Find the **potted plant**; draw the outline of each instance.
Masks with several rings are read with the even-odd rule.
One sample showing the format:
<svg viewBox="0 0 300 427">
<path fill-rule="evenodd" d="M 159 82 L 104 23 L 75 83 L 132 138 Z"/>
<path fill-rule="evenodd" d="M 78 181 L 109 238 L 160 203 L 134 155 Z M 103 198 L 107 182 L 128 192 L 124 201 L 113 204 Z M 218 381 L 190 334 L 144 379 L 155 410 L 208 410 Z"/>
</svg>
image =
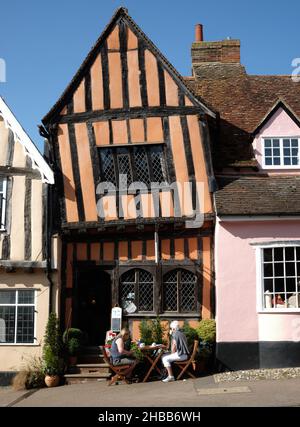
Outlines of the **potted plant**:
<svg viewBox="0 0 300 427">
<path fill-rule="evenodd" d="M 63 337 L 63 342 L 65 346 L 65 348 L 69 357 L 69 364 L 72 365 L 76 365 L 77 361 L 77 358 L 82 348 L 83 338 L 83 332 L 79 329 L 73 328 L 69 328 L 64 332 Z"/>
<path fill-rule="evenodd" d="M 44 338 L 43 357 L 43 369 L 45 376 L 45 382 L 48 387 L 58 386 L 60 380 L 60 376 L 63 372 L 64 365 L 62 355 L 62 343 L 61 334 L 57 317 L 55 313 L 50 313 L 47 324 Z"/>
<path fill-rule="evenodd" d="M 216 325 L 215 320 L 211 319 L 204 319 L 199 322 L 199 324 L 196 328 L 197 333 L 200 340 L 200 358 L 205 367 L 206 370 L 211 370 L 213 366 L 214 360 L 215 349 L 216 335 Z"/>
</svg>

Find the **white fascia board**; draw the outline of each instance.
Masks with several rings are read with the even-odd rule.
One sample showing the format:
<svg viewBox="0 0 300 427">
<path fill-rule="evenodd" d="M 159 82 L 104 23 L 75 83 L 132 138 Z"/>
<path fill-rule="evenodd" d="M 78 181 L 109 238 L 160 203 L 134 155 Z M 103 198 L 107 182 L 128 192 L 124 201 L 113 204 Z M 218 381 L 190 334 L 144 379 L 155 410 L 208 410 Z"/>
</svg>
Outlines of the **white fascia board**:
<svg viewBox="0 0 300 427">
<path fill-rule="evenodd" d="M 15 141 L 17 141 L 23 146 L 25 154 L 29 156 L 32 162 L 32 169 L 38 169 L 41 175 L 42 181 L 49 184 L 54 184 L 54 176 L 53 172 L 33 142 L 26 133 L 12 112 L 4 101 L 2 97 L 0 97 L 0 114 L 3 118 L 6 127 L 10 129 L 13 132 Z"/>
</svg>

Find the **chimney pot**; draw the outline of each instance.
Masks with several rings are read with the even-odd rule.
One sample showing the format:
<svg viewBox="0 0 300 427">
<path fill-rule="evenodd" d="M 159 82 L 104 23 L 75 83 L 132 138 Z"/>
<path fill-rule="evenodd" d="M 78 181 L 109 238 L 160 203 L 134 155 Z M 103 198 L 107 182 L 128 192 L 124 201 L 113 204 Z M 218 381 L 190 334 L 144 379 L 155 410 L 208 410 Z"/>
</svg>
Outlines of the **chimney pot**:
<svg viewBox="0 0 300 427">
<path fill-rule="evenodd" d="M 195 27 L 195 42 L 202 42 L 203 40 L 203 25 L 201 24 L 196 24 Z"/>
</svg>

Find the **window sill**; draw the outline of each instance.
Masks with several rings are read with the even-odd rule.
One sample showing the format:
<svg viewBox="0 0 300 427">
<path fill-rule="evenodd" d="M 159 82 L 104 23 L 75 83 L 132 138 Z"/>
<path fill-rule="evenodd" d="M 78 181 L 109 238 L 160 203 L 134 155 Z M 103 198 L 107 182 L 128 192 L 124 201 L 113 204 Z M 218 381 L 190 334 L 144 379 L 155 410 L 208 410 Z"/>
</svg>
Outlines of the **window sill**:
<svg viewBox="0 0 300 427">
<path fill-rule="evenodd" d="M 16 347 L 40 347 L 41 345 L 37 343 L 0 343 L 0 347 L 9 347 L 7 346 Z"/>
<path fill-rule="evenodd" d="M 266 314 L 287 313 L 287 314 L 300 313 L 300 308 L 289 308 L 279 309 L 275 308 L 277 309 L 270 309 L 260 310 L 259 309 L 258 314 Z"/>
</svg>

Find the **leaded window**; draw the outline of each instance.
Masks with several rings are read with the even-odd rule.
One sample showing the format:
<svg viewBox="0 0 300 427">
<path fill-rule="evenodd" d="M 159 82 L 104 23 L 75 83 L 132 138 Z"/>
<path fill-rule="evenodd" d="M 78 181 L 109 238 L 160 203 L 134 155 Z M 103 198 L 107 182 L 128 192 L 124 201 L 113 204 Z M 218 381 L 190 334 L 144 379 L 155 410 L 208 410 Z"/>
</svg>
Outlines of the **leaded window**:
<svg viewBox="0 0 300 427">
<path fill-rule="evenodd" d="M 294 138 L 267 138 L 263 139 L 263 155 L 264 167 L 269 168 L 299 168 L 300 161 L 299 156 L 299 143 L 300 139 L 296 137 Z"/>
<path fill-rule="evenodd" d="M 123 274 L 120 278 L 120 300 L 121 306 L 127 313 L 131 314 L 137 312 L 153 312 L 154 308 L 154 279 L 153 275 L 149 272 L 145 270 L 139 269 L 132 269 Z"/>
<path fill-rule="evenodd" d="M 7 344 L 22 343 L 34 343 L 35 310 L 35 290 L 0 290 L 0 344 L 9 343 Z"/>
<path fill-rule="evenodd" d="M 163 279 L 163 312 L 181 312 L 183 313 L 194 312 L 197 310 L 197 278 L 195 274 L 189 271 L 182 269 L 176 269 L 178 270 L 173 270 L 166 274 Z"/>
<path fill-rule="evenodd" d="M 102 181 L 110 182 L 118 186 L 120 181 L 120 175 L 127 175 L 127 182 L 129 186 L 133 181 L 142 183 L 149 187 L 151 183 L 158 183 L 167 182 L 167 176 L 165 163 L 163 146 L 141 145 L 142 146 L 120 147 L 100 148 L 101 176 Z M 124 186 L 125 181 L 123 176 L 121 182 Z"/>
</svg>

